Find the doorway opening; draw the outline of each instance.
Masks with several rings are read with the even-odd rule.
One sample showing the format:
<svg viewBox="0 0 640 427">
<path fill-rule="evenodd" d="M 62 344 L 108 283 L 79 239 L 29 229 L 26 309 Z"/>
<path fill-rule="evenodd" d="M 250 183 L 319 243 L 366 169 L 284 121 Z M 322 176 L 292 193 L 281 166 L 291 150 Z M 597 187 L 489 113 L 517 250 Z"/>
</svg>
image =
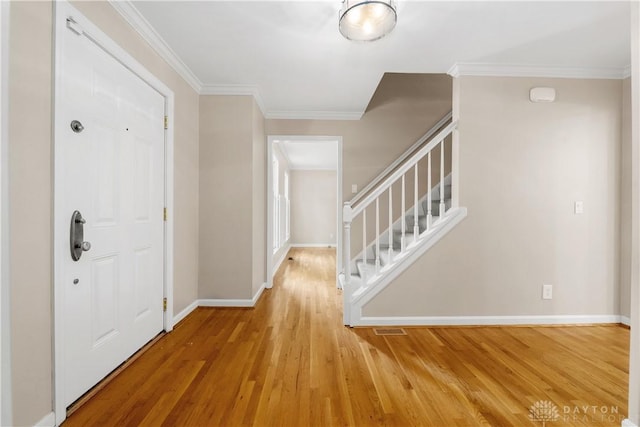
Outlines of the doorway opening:
<svg viewBox="0 0 640 427">
<path fill-rule="evenodd" d="M 281 263 L 285 260 L 289 249 L 293 247 L 336 247 L 336 287 L 339 287 L 338 275 L 342 268 L 342 136 L 288 136 L 278 135 L 268 137 L 267 230 L 267 288 L 273 287 L 273 277 Z"/>
</svg>

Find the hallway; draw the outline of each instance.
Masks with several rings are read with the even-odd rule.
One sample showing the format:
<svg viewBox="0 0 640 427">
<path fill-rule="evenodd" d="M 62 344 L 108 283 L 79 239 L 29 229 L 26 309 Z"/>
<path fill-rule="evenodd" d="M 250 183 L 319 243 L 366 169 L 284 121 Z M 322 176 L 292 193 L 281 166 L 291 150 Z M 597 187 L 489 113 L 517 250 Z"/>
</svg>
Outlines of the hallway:
<svg viewBox="0 0 640 427">
<path fill-rule="evenodd" d="M 413 426 L 541 425 L 542 418 L 530 418 L 530 407 L 540 401 L 554 404 L 558 414 L 551 426 L 619 426 L 627 411 L 629 330 L 619 326 L 547 327 L 473 327 L 405 328 L 406 336 L 380 336 L 371 328 L 349 329 L 342 325 L 342 293 L 335 289 L 335 249 L 292 249 L 275 277 L 273 290 L 266 291 L 254 309 L 198 308 L 67 419 L 65 426 L 113 425 L 124 426 L 240 426 L 244 425 L 267 426 Z"/>
</svg>

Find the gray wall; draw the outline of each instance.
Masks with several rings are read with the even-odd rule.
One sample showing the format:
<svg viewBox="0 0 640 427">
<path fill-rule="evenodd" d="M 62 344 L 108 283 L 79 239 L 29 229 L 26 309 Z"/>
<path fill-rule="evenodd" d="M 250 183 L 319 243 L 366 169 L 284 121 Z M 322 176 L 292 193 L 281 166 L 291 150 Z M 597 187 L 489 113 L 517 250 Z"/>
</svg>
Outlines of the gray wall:
<svg viewBox="0 0 640 427">
<path fill-rule="evenodd" d="M 11 6 L 9 108 L 10 192 L 11 232 L 13 236 L 20 234 L 21 239 L 13 238 L 11 242 L 11 288 L 14 425 L 32 425 L 52 411 L 52 230 L 52 146 L 51 130 L 52 114 L 52 2 L 13 2 Z M 178 313 L 197 298 L 198 245 L 198 95 L 164 60 L 157 55 L 107 2 L 74 2 L 76 7 L 169 87 L 175 94 L 175 117 L 171 119 L 175 134 L 175 212 L 171 212 L 175 221 L 174 313 Z M 29 125 L 23 126 L 28 117 Z"/>
<path fill-rule="evenodd" d="M 335 246 L 337 241 L 336 235 L 337 231 L 337 172 L 329 170 L 293 170 L 290 175 L 291 197 L 291 241 L 293 245 L 330 245 Z"/>
<path fill-rule="evenodd" d="M 266 147 L 262 115 L 251 96 L 200 96 L 200 193 L 199 278 L 199 297 L 203 299 L 250 299 L 265 280 L 265 235 Z"/>
<path fill-rule="evenodd" d="M 253 103 L 253 130 L 252 175 L 253 179 L 252 186 L 252 207 L 253 211 L 252 226 L 252 233 L 253 239 L 252 248 L 253 252 L 252 279 L 252 294 L 253 296 L 266 281 L 266 246 L 267 234 L 266 223 L 267 193 L 266 158 L 267 152 L 264 115 L 255 101 Z"/>
<path fill-rule="evenodd" d="M 620 310 L 619 279 L 620 225 L 620 155 L 622 120 L 622 82 L 618 80 L 591 80 L 463 77 L 459 79 L 460 205 L 468 207 L 469 215 L 465 220 L 364 308 L 363 316 L 579 315 L 619 314 Z M 536 86 L 551 86 L 557 89 L 557 101 L 551 104 L 531 103 L 528 99 L 529 88 Z M 541 300 L 542 283 L 554 285 L 553 300 Z M 584 215 L 573 215 L 573 205 L 576 200 L 584 201 Z"/>
</svg>

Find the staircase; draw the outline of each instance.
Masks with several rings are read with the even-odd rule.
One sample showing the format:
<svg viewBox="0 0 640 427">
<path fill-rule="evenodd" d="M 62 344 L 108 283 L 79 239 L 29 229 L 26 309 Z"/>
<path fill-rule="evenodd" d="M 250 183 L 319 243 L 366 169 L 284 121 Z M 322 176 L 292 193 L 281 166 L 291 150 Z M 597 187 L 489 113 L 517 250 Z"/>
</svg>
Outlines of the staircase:
<svg viewBox="0 0 640 427">
<path fill-rule="evenodd" d="M 399 275 L 466 217 L 466 209 L 458 206 L 456 183 L 456 152 L 452 135 L 457 126 L 449 113 L 391 165 L 350 201 L 344 203 L 343 214 L 344 237 L 343 241 L 344 269 L 340 276 L 344 297 L 344 324 L 356 327 L 360 322 L 363 307 Z"/>
</svg>

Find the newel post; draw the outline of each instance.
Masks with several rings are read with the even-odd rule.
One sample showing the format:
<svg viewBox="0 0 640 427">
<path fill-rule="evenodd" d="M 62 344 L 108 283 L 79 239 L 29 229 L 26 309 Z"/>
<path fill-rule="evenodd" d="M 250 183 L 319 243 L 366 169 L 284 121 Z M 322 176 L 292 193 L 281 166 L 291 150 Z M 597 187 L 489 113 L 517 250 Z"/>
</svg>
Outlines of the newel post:
<svg viewBox="0 0 640 427">
<path fill-rule="evenodd" d="M 344 202 L 343 211 L 343 222 L 344 232 L 343 243 L 343 247 L 345 282 L 347 285 L 350 281 L 351 277 L 351 268 L 350 261 L 351 253 L 350 242 L 352 215 L 352 210 L 350 202 Z"/>
<path fill-rule="evenodd" d="M 352 214 L 352 210 L 350 202 L 344 202 L 343 211 L 343 223 L 344 231 L 343 242 L 344 274 L 343 297 L 343 323 L 350 326 L 351 322 L 350 312 L 351 292 L 350 282 L 351 280 L 351 264 L 350 260 L 351 256 L 351 247 L 350 243 Z"/>
</svg>

